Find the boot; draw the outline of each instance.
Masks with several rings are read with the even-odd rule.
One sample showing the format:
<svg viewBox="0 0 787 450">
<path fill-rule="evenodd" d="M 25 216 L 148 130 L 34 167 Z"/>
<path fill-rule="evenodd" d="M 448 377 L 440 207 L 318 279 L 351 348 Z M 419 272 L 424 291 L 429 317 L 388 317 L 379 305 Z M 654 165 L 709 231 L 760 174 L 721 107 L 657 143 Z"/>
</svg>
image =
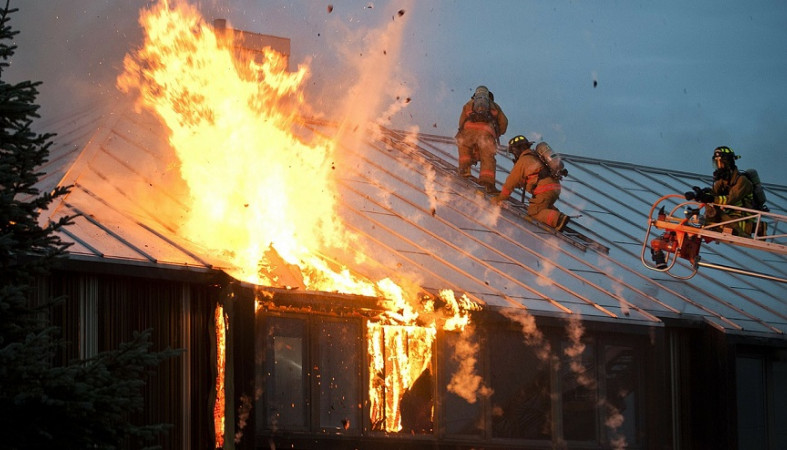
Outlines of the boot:
<svg viewBox="0 0 787 450">
<path fill-rule="evenodd" d="M 662 250 L 655 250 L 651 249 L 651 258 L 655 265 L 657 269 L 662 270 L 666 269 L 668 266 L 666 262 L 666 256 Z"/>
<path fill-rule="evenodd" d="M 460 177 L 462 177 L 467 178 L 471 176 L 471 171 L 469 166 L 465 166 L 467 167 L 461 167 L 458 169 L 458 173 Z"/>
<path fill-rule="evenodd" d="M 570 221 L 570 217 L 566 215 L 562 214 L 559 218 L 555 228 L 556 228 L 557 231 L 562 231 L 565 227 Z"/>
<path fill-rule="evenodd" d="M 493 182 L 482 182 L 481 184 L 483 185 L 487 194 L 492 194 L 492 195 L 501 193 L 499 192 L 501 191 L 497 189 L 495 183 Z"/>
</svg>

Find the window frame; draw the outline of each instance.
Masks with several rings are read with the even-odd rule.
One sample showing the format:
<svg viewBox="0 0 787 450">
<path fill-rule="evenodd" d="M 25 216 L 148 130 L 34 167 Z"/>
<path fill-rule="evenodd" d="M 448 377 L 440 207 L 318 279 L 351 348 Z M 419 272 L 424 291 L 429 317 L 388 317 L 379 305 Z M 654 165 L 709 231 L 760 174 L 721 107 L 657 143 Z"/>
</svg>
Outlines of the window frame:
<svg viewBox="0 0 787 450">
<path fill-rule="evenodd" d="M 255 365 L 255 382 L 257 390 L 262 392 L 256 403 L 258 414 L 256 435 L 273 432 L 312 433 L 358 436 L 368 427 L 363 412 L 366 403 L 364 394 L 366 386 L 365 380 L 367 369 L 363 366 L 366 360 L 362 337 L 366 328 L 360 319 L 303 314 L 267 312 L 258 316 L 255 331 L 255 339 L 263 355 Z M 354 416 L 349 418 L 349 427 L 345 429 L 323 425 L 321 412 L 322 394 L 320 390 L 323 376 L 328 377 L 321 365 L 321 326 L 326 323 L 339 324 L 347 324 L 355 342 L 356 373 L 353 390 L 361 407 L 352 409 Z M 302 339 L 302 361 L 301 384 L 303 391 L 303 426 L 277 426 L 272 424 L 270 415 L 271 397 L 269 390 L 272 374 L 269 370 L 273 350 L 272 343 L 273 337 L 271 325 L 277 321 L 301 321 Z"/>
</svg>

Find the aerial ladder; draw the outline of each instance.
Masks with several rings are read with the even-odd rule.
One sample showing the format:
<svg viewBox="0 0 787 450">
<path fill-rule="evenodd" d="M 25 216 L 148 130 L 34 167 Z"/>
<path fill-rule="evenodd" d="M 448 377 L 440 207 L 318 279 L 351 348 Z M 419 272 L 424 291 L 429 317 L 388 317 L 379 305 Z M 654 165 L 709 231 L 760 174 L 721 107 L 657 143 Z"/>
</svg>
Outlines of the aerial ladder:
<svg viewBox="0 0 787 450">
<path fill-rule="evenodd" d="M 648 217 L 648 225 L 641 252 L 641 261 L 646 268 L 665 273 L 676 279 L 687 280 L 695 276 L 700 266 L 787 283 L 787 279 L 763 273 L 725 265 L 701 262 L 700 248 L 702 244 L 714 242 L 744 247 L 783 255 L 787 255 L 787 234 L 780 233 L 780 229 L 787 229 L 787 216 L 765 211 L 727 205 L 722 205 L 685 200 L 684 195 L 669 194 L 660 198 L 652 205 Z M 735 217 L 730 220 L 706 224 L 705 213 L 709 208 L 715 208 L 718 213 L 724 212 Z M 680 258 L 688 262 L 688 271 L 682 263 L 678 269 L 675 265 Z M 654 229 L 663 231 L 661 235 L 650 241 Z M 646 261 L 646 253 L 650 246 L 650 261 Z"/>
</svg>

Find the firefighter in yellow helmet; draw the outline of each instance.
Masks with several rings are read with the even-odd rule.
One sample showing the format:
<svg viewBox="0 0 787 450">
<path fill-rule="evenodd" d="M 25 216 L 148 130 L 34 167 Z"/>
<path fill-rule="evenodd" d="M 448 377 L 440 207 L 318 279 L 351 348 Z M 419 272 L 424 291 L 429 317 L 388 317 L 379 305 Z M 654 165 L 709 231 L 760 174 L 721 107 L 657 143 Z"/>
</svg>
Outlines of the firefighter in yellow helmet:
<svg viewBox="0 0 787 450">
<path fill-rule="evenodd" d="M 508 119 L 498 104 L 494 100 L 494 96 L 486 86 L 478 86 L 470 100 L 463 107 L 460 115 L 456 137 L 458 151 L 459 175 L 465 177 L 471 176 L 470 167 L 480 161 L 479 183 L 485 186 L 488 193 L 498 193 L 495 186 L 496 176 L 496 153 L 500 135 L 506 132 L 508 124 Z"/>
<path fill-rule="evenodd" d="M 561 232 L 571 218 L 558 210 L 554 205 L 560 196 L 561 188 L 560 180 L 568 173 L 559 157 L 553 154 L 551 148 L 546 142 L 542 142 L 537 145 L 535 151 L 531 149 L 532 143 L 525 136 L 519 135 L 509 140 L 509 152 L 513 154 L 515 163 L 501 190 L 500 194 L 493 199 L 493 203 L 500 203 L 508 198 L 516 187 L 522 187 L 531 195 L 528 208 L 528 215 Z"/>
<path fill-rule="evenodd" d="M 712 203 L 716 205 L 729 205 L 751 209 L 753 205 L 753 187 L 751 181 L 744 175 L 739 172 L 735 162 L 740 156 L 736 155 L 733 150 L 726 146 L 720 146 L 715 149 L 712 158 L 714 170 L 714 182 L 712 187 L 703 189 L 694 186 L 692 191 L 684 193 L 686 200 L 694 200 L 705 203 Z M 706 223 L 718 223 L 741 218 L 745 213 L 713 206 L 706 208 Z M 751 235 L 751 225 L 747 222 L 740 221 L 732 224 L 734 234 L 742 236 Z"/>
</svg>

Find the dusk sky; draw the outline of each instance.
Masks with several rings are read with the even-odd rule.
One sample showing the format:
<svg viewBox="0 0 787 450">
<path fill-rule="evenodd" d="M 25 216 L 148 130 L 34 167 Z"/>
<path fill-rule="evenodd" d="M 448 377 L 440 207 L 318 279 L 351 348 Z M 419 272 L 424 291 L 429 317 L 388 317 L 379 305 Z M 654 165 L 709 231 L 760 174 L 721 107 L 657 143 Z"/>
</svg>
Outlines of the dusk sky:
<svg viewBox="0 0 787 450">
<path fill-rule="evenodd" d="M 711 174 L 710 156 L 717 145 L 728 145 L 743 157 L 737 162 L 741 168 L 757 168 L 764 182 L 784 185 L 786 163 L 780 149 L 787 136 L 787 4 L 782 1 L 543 1 L 321 1 L 212 0 L 196 2 L 207 21 L 225 17 L 233 28 L 291 38 L 291 69 L 308 62 L 311 74 L 307 89 L 314 107 L 330 117 L 329 97 L 345 93 L 355 80 L 347 59 L 362 58 L 373 39 L 383 39 L 383 27 L 400 27 L 395 37 L 402 49 L 391 52 L 396 70 L 384 96 L 412 100 L 385 118 L 391 127 L 453 137 L 461 107 L 479 83 L 488 86 L 509 118 L 509 131 L 500 139 L 504 142 L 517 133 L 548 142 L 557 152 Z M 69 106 L 92 96 L 115 96 L 114 79 L 122 68 L 122 55 L 142 45 L 137 12 L 150 2 L 132 0 L 16 1 L 11 4 L 21 10 L 13 15 L 11 25 L 21 32 L 16 41 L 18 48 L 6 81 L 29 79 L 44 81 L 40 101 L 44 120 L 67 114 Z"/>
</svg>

